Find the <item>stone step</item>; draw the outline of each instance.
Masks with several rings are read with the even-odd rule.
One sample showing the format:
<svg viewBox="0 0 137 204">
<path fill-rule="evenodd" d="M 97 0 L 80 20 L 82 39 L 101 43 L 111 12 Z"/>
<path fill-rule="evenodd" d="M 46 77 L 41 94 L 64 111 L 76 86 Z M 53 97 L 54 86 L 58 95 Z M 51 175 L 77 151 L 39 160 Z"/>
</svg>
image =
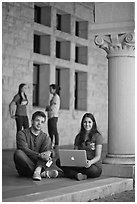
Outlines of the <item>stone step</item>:
<svg viewBox="0 0 137 204">
<path fill-rule="evenodd" d="M 128 178 L 127 178 L 108 177 L 108 178 L 99 179 L 97 180 L 89 179 L 82 181 L 84 182 L 79 182 L 75 185 L 67 186 L 62 188 L 61 186 L 57 186 L 55 190 L 49 190 L 41 192 L 37 192 L 25 195 L 21 195 L 21 196 L 4 199 L 3 202 L 87 202 L 87 201 L 105 197 L 106 196 L 125 191 L 134 189 L 133 188 L 133 179 L 129 178 Z M 65 178 L 64 178 L 59 181 L 61 182 L 65 182 Z"/>
<path fill-rule="evenodd" d="M 134 180 L 135 176 L 135 165 L 130 165 L 114 164 L 103 164 L 102 167 L 102 175 L 107 176 L 105 175 L 109 176 L 114 177 L 114 176 L 124 178 L 133 178 Z"/>
</svg>

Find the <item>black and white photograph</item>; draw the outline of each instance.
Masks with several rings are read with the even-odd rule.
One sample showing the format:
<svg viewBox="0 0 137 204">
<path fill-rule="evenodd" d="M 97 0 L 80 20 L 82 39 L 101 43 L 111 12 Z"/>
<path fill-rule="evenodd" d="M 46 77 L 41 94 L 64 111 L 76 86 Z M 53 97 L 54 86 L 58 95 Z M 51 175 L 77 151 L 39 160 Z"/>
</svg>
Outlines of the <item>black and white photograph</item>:
<svg viewBox="0 0 137 204">
<path fill-rule="evenodd" d="M 23 2 L 1 1 L 2 21 L 2 61 L 2 87 L 1 91 L 2 95 L 2 134 L 2 195 L 1 202 L 126 202 L 135 202 L 135 77 L 135 1 L 119 2 L 103 1 L 63 2 L 43 1 L 37 2 L 27 1 Z"/>
</svg>

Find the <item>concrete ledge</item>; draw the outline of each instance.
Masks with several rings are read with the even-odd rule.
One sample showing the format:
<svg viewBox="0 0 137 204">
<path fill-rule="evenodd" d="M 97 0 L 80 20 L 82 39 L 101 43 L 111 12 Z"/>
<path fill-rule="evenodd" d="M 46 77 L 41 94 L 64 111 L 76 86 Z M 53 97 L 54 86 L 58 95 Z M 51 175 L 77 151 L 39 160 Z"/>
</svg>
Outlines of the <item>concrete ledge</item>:
<svg viewBox="0 0 137 204">
<path fill-rule="evenodd" d="M 102 169 L 103 169 L 102 171 L 102 175 L 107 176 L 105 175 L 110 176 L 114 177 L 113 176 L 124 178 L 133 178 L 134 180 L 135 174 L 135 166 L 133 165 L 128 165 L 112 164 L 103 164 Z"/>
<path fill-rule="evenodd" d="M 91 179 L 81 182 L 73 186 L 69 186 L 52 190 L 34 193 L 26 195 L 4 199 L 3 202 L 87 202 L 87 201 L 96 199 L 104 197 L 113 194 L 122 192 L 128 190 L 132 190 L 133 188 L 133 179 L 110 177 L 111 178 L 106 178 L 94 181 Z M 62 182 L 65 182 L 65 179 L 63 179 Z"/>
</svg>

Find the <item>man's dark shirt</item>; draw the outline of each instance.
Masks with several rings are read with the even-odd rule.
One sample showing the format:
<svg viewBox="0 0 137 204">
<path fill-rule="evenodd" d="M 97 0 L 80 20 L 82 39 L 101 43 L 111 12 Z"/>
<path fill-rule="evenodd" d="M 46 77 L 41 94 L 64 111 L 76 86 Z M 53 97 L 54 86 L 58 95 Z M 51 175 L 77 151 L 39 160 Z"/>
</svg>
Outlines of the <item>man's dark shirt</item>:
<svg viewBox="0 0 137 204">
<path fill-rule="evenodd" d="M 47 151 L 51 149 L 51 141 L 47 134 L 42 131 L 37 136 L 35 135 L 31 132 L 31 128 L 27 128 L 27 129 L 19 131 L 16 138 L 17 145 L 17 149 L 21 149 L 30 159 L 34 161 L 38 161 L 38 157 L 39 153 Z"/>
</svg>

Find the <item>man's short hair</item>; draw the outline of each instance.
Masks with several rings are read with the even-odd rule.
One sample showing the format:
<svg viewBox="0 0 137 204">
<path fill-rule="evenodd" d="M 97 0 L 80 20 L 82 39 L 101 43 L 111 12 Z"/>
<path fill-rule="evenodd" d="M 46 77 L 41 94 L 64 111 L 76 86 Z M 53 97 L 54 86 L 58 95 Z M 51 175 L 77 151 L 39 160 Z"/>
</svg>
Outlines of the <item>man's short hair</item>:
<svg viewBox="0 0 137 204">
<path fill-rule="evenodd" d="M 33 113 L 32 117 L 32 121 L 33 119 L 34 121 L 37 116 L 41 116 L 42 117 L 46 120 L 46 116 L 44 112 L 40 111 L 35 111 L 37 112 Z"/>
</svg>

